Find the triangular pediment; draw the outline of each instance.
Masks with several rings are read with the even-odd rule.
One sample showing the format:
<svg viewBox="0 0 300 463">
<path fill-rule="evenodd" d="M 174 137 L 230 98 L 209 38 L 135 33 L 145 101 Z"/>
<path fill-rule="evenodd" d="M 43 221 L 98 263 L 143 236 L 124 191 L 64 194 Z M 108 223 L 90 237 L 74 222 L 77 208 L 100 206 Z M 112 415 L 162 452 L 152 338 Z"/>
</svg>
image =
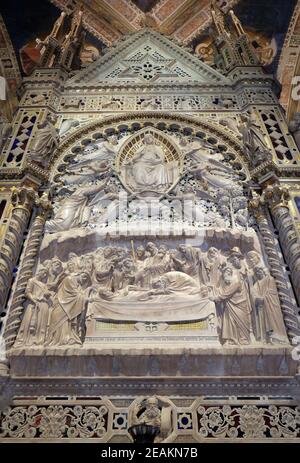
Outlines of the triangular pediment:
<svg viewBox="0 0 300 463">
<path fill-rule="evenodd" d="M 133 83 L 137 84 L 166 83 L 171 83 L 186 84 L 190 83 L 215 84 L 229 84 L 228 79 L 220 73 L 203 62 L 196 56 L 179 46 L 161 34 L 151 30 L 144 30 L 131 35 L 110 49 L 95 62 L 85 69 L 78 73 L 68 81 L 68 84 L 77 86 L 82 84 L 94 86 L 98 83 L 115 84 Z"/>
</svg>

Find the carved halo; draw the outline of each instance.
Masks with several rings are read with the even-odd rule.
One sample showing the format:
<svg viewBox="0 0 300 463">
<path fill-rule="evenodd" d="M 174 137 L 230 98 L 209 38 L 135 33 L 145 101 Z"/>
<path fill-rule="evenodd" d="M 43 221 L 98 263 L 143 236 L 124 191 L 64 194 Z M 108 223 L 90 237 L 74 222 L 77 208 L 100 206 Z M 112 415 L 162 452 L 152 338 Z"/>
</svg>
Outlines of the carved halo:
<svg viewBox="0 0 300 463">
<path fill-rule="evenodd" d="M 121 147 L 115 162 L 115 169 L 124 187 L 131 193 L 136 193 L 131 185 L 129 185 L 123 173 L 124 168 L 135 156 L 137 152 L 141 149 L 144 144 L 145 136 L 150 134 L 154 139 L 155 144 L 163 150 L 165 162 L 167 166 L 175 163 L 178 169 L 178 174 L 170 186 L 168 186 L 165 191 L 158 191 L 156 192 L 146 188 L 141 194 L 148 194 L 149 192 L 152 194 L 157 194 L 166 193 L 172 190 L 175 186 L 180 178 L 183 168 L 184 157 L 180 149 L 172 139 L 168 137 L 165 133 L 157 129 L 150 127 L 142 129 L 127 139 Z"/>
</svg>

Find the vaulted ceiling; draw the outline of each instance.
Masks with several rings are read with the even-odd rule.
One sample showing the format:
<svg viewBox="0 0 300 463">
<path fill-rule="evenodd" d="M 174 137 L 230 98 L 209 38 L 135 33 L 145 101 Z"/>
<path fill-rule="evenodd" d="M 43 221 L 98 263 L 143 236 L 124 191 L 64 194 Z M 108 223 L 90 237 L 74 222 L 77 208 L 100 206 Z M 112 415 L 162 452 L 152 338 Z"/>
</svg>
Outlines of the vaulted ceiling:
<svg viewBox="0 0 300 463">
<path fill-rule="evenodd" d="M 101 0 L 83 0 L 80 2 L 84 11 L 83 21 L 87 30 L 100 39 L 106 44 L 110 45 L 121 37 L 123 34 L 139 30 L 146 25 L 152 27 L 173 37 L 183 43 L 189 43 L 198 35 L 207 29 L 210 23 L 210 16 L 209 7 L 212 0 Z M 70 13 L 74 7 L 77 0 L 49 0 L 60 9 Z M 240 0 L 220 0 L 219 4 L 226 8 L 233 6 Z"/>
<path fill-rule="evenodd" d="M 106 46 L 110 46 L 125 35 L 147 26 L 164 33 L 185 45 L 191 45 L 195 50 L 202 41 L 207 46 L 207 33 L 211 20 L 209 7 L 212 0 L 26 0 L 26 2 L 19 0 L 2 0 L 0 9 L 12 40 L 17 54 L 22 46 L 38 37 L 42 38 L 46 36 L 55 20 L 59 14 L 59 10 L 63 10 L 69 14 L 76 8 L 82 7 L 83 11 L 83 23 L 91 38 L 100 49 Z M 266 48 L 265 54 L 273 55 L 266 61 L 277 63 L 281 49 L 296 2 L 295 0 L 216 0 L 223 9 L 234 8 L 246 29 L 250 33 L 258 48 Z"/>
</svg>

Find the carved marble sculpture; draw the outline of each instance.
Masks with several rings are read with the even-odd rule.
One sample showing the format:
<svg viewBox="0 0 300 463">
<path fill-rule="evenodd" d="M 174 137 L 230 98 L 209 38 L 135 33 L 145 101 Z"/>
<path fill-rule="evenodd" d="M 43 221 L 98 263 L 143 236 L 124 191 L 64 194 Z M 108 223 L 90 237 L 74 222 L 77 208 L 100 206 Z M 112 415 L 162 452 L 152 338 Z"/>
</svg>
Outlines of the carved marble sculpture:
<svg viewBox="0 0 300 463">
<path fill-rule="evenodd" d="M 225 346 L 230 345 L 246 345 L 250 343 L 251 322 L 246 292 L 241 280 L 231 267 L 225 266 L 222 270 L 221 287 L 212 290 L 211 300 L 223 303 L 223 313 L 221 327 L 221 339 Z"/>
<path fill-rule="evenodd" d="M 192 159 L 192 163 L 189 170 L 196 178 L 200 179 L 203 183 L 208 185 L 211 189 L 227 188 L 234 185 L 237 179 L 232 170 L 222 163 L 223 157 L 221 153 L 214 152 L 213 150 L 205 146 L 203 142 L 199 139 L 195 139 L 189 142 L 188 143 L 183 137 L 180 142 L 180 146 L 183 150 L 186 158 Z"/>
<path fill-rule="evenodd" d="M 136 402 L 132 408 L 129 417 L 129 422 L 130 426 L 145 425 L 152 426 L 158 429 L 158 436 L 155 440 L 155 442 L 159 442 L 163 438 L 167 437 L 172 431 L 172 410 L 170 404 L 158 397 L 154 396 L 153 397 L 145 398 Z"/>
<path fill-rule="evenodd" d="M 146 134 L 144 137 L 144 142 L 131 159 L 122 166 L 122 174 L 125 180 L 125 183 L 134 191 L 151 191 L 158 192 L 167 190 L 178 178 L 179 174 L 179 167 L 176 161 L 166 162 L 164 153 L 162 147 L 156 144 L 154 137 L 150 134 Z"/>
<path fill-rule="evenodd" d="M 97 185 L 86 187 L 80 187 L 65 200 L 57 212 L 54 218 L 46 223 L 45 230 L 46 232 L 53 233 L 67 230 L 87 223 L 89 219 L 91 211 L 91 199 L 95 198 L 96 194 L 102 190 L 107 182 L 107 178 Z"/>
<path fill-rule="evenodd" d="M 286 332 L 274 282 L 264 267 L 260 255 L 255 251 L 250 251 L 245 255 L 236 247 L 228 251 L 223 251 L 212 246 L 205 251 L 197 247 L 181 244 L 175 249 L 162 244 L 157 246 L 153 241 L 144 245 L 120 246 L 108 246 L 100 247 L 91 252 L 82 253 L 69 252 L 65 263 L 56 257 L 51 260 L 47 259 L 42 262 L 43 267 L 28 284 L 27 293 L 30 302 L 24 316 L 16 346 L 42 344 L 46 341 L 48 346 L 76 344 L 81 345 L 84 339 L 86 320 L 97 319 L 107 320 L 166 323 L 193 320 L 207 320 L 212 327 L 217 316 L 221 343 L 225 345 L 244 345 L 253 341 L 252 333 L 257 334 L 259 328 L 267 342 L 276 343 L 287 343 Z M 263 307 L 265 321 L 255 320 L 258 316 L 255 310 L 257 306 Z M 40 316 L 35 319 L 33 315 L 38 303 Z M 41 293 L 41 302 L 33 296 Z"/>
<path fill-rule="evenodd" d="M 16 346 L 21 345 L 44 345 L 46 334 L 48 326 L 48 321 L 50 313 L 51 300 L 51 296 L 53 296 L 46 283 L 50 272 L 44 268 L 40 268 L 36 276 L 30 279 L 27 285 L 26 292 L 25 294 L 29 302 L 26 308 L 16 342 Z"/>
<path fill-rule="evenodd" d="M 254 273 L 256 277 L 256 281 L 253 287 L 253 294 L 256 304 L 263 304 L 263 309 L 265 325 L 265 329 L 269 342 L 274 343 L 279 342 L 284 343 L 288 343 L 288 341 L 284 324 L 279 300 L 275 282 L 273 277 L 268 273 L 264 267 L 258 266 L 254 268 Z"/>
<path fill-rule="evenodd" d="M 50 318 L 47 345 L 81 345 L 84 332 L 85 313 L 87 309 L 87 305 L 90 300 L 88 297 L 89 287 L 91 284 L 89 273 L 82 272 L 77 275 L 66 276 L 59 288 L 56 295 L 53 300 L 53 309 Z"/>
<path fill-rule="evenodd" d="M 254 167 L 267 160 L 271 160 L 272 156 L 268 147 L 264 136 L 254 114 L 252 112 L 250 115 L 244 114 L 241 117 L 241 119 L 244 124 L 239 127 L 239 129 L 242 135 L 242 140 L 246 149 L 248 153 L 249 160 Z"/>
<path fill-rule="evenodd" d="M 75 155 L 60 179 L 54 217 L 46 222 L 44 256 L 40 263 L 49 273 L 40 284 L 45 284 L 44 292 L 49 294 L 47 316 L 37 323 L 44 328 L 34 338 L 28 326 L 32 325 L 31 309 L 26 310 L 17 345 L 39 345 L 46 342 L 47 346 L 83 345 L 86 330 L 99 320 L 140 324 L 159 323 L 168 328 L 167 324 L 200 321 L 225 345 L 244 345 L 256 342 L 285 343 L 287 338 L 273 281 L 264 267 L 264 263 L 253 243 L 245 234 L 249 223 L 248 204 L 243 183 L 228 159 L 210 143 L 196 137 L 162 141 L 162 135 L 148 129 L 128 138 L 117 153 L 119 142 L 115 136 L 92 143 Z M 197 247 L 180 240 L 173 246 L 171 241 L 158 242 L 156 238 L 135 242 L 112 245 L 104 240 L 112 236 L 113 224 L 118 225 L 125 233 L 116 236 L 132 236 L 126 226 L 135 220 L 134 234 L 150 218 L 153 222 L 166 224 L 167 220 L 207 229 L 207 237 L 215 237 Z M 262 134 L 255 135 L 256 125 L 249 137 L 249 147 L 262 148 Z M 78 243 L 78 248 L 74 254 L 73 243 Z M 218 239 L 225 235 L 222 246 Z M 57 257 L 59 248 L 63 254 Z"/>
<path fill-rule="evenodd" d="M 103 160 L 96 160 L 93 162 L 87 161 L 83 161 L 68 167 L 64 180 L 64 185 L 70 185 L 87 183 L 104 174 L 108 171 L 109 165 L 107 161 Z"/>
<path fill-rule="evenodd" d="M 31 153 L 30 155 L 32 159 L 42 164 L 42 165 L 46 165 L 55 147 L 57 147 L 59 143 L 59 139 L 58 130 L 54 127 L 57 120 L 57 116 L 51 115 L 49 113 L 44 122 L 38 125 L 35 139 L 31 147 Z"/>
</svg>

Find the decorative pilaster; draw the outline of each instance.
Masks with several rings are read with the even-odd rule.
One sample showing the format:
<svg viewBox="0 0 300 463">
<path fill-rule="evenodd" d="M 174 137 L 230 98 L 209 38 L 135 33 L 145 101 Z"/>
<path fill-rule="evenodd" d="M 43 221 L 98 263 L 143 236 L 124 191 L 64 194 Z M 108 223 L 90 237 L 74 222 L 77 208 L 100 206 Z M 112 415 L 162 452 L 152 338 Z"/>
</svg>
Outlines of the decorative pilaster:
<svg viewBox="0 0 300 463">
<path fill-rule="evenodd" d="M 36 194 L 33 188 L 23 186 L 18 188 L 14 187 L 11 190 L 12 192 L 12 196 L 11 200 L 13 207 L 5 236 L 0 251 L 0 306 L 3 310 L 12 281 L 13 269 L 17 263 L 22 246 L 24 233 L 26 229 L 30 216 L 35 195 Z"/>
<path fill-rule="evenodd" d="M 36 199 L 35 204 L 37 207 L 37 213 L 32 225 L 27 239 L 27 243 L 25 251 L 17 281 L 16 287 L 11 304 L 8 318 L 4 334 L 7 349 L 13 346 L 21 323 L 21 316 L 24 310 L 23 304 L 26 299 L 25 292 L 28 280 L 33 276 L 33 272 L 35 267 L 40 246 L 43 235 L 45 222 L 52 208 L 51 203 L 48 199 L 48 193 L 43 193 L 42 197 Z"/>
<path fill-rule="evenodd" d="M 276 241 L 273 233 L 269 225 L 265 209 L 259 196 L 258 196 L 251 200 L 249 205 L 252 213 L 254 216 L 258 225 L 263 242 L 267 257 L 271 275 L 273 276 L 275 280 L 287 332 L 290 341 L 292 341 L 293 337 L 300 334 L 300 329 L 295 308 L 295 303 L 291 296 L 291 290 L 283 271 L 284 266 L 276 249 Z"/>
<path fill-rule="evenodd" d="M 274 222 L 279 233 L 279 239 L 286 262 L 290 269 L 294 290 L 299 304 L 300 302 L 300 237 L 291 214 L 288 203 L 290 197 L 288 189 L 283 186 L 277 184 L 275 185 L 270 185 L 263 191 L 263 200 L 269 205 Z"/>
</svg>

